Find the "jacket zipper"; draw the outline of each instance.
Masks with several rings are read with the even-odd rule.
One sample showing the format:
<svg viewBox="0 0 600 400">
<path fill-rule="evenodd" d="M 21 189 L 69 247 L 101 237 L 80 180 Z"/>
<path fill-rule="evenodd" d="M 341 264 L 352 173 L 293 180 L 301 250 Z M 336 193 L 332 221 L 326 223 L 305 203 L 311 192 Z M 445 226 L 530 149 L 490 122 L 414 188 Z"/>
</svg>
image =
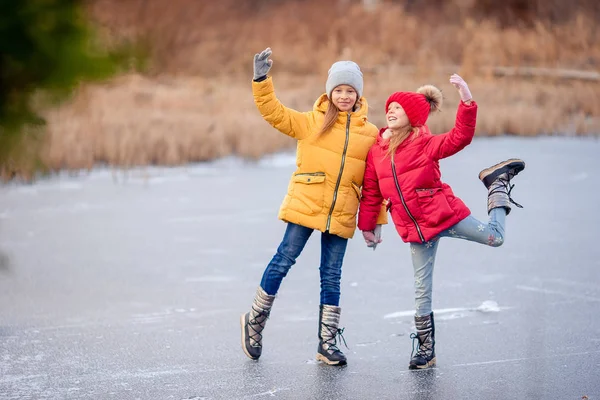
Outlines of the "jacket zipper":
<svg viewBox="0 0 600 400">
<path fill-rule="evenodd" d="M 416 228 L 422 243 L 425 243 L 425 240 L 420 228 L 416 220 L 409 210 L 407 206 L 400 187 L 399 184 L 396 172 L 394 160 L 392 155 L 391 162 L 392 172 L 397 190 L 400 197 L 402 203 L 406 212 L 413 222 Z"/>
<path fill-rule="evenodd" d="M 346 154 L 349 140 L 349 131 L 351 115 L 348 113 L 347 121 L 346 126 L 346 136 L 344 148 L 342 155 L 341 165 L 338 177 L 335 188 L 331 207 L 328 215 L 326 227 L 326 231 L 329 231 L 330 227 L 331 219 L 337 198 L 337 195 L 341 181 L 343 171 L 344 167 Z"/>
</svg>

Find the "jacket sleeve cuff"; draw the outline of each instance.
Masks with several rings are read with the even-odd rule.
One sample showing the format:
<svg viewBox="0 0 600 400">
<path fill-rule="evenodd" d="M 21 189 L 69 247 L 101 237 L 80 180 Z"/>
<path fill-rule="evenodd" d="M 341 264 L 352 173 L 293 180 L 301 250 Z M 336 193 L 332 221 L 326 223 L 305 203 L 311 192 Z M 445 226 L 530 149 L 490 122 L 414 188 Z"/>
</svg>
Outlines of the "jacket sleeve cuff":
<svg viewBox="0 0 600 400">
<path fill-rule="evenodd" d="M 358 229 L 362 231 L 373 231 L 375 228 L 377 224 L 377 216 L 375 213 L 369 212 L 364 212 L 359 216 L 358 225 Z"/>
</svg>

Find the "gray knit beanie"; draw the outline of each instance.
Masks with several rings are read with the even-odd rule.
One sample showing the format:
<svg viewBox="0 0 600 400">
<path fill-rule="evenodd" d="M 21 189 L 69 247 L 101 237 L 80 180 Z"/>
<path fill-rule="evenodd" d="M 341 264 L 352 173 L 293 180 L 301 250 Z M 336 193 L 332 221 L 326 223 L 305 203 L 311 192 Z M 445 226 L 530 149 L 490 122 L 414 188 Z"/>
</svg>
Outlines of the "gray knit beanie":
<svg viewBox="0 0 600 400">
<path fill-rule="evenodd" d="M 345 84 L 353 87 L 357 92 L 358 98 L 362 97 L 363 89 L 363 75 L 359 67 L 355 62 L 349 61 L 338 61 L 333 64 L 329 70 L 328 74 L 328 78 L 326 82 L 326 92 L 328 97 L 331 98 L 331 94 L 334 88 L 340 85 Z"/>
</svg>

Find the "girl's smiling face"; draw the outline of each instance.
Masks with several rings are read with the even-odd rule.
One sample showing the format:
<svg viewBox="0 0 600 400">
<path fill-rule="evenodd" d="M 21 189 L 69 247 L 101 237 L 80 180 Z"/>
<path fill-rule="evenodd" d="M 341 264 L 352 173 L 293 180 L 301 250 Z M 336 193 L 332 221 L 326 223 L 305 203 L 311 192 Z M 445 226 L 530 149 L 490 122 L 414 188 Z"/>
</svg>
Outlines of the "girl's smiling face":
<svg viewBox="0 0 600 400">
<path fill-rule="evenodd" d="M 358 99 L 358 95 L 355 89 L 351 86 L 343 84 L 335 87 L 331 94 L 331 100 L 336 107 L 341 111 L 346 112 L 352 111 L 352 110 Z"/>
<path fill-rule="evenodd" d="M 408 118 L 404 110 L 398 102 L 393 102 L 389 104 L 389 106 L 386 115 L 387 124 L 389 128 L 393 130 L 396 129 L 400 129 L 408 126 L 409 122 Z"/>
</svg>

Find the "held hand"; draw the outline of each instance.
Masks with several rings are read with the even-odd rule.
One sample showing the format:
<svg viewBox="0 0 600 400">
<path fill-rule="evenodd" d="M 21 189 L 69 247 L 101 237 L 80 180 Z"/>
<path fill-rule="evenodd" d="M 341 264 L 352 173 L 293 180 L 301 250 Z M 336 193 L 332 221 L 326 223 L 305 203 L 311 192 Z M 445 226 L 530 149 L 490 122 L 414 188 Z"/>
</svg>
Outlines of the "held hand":
<svg viewBox="0 0 600 400">
<path fill-rule="evenodd" d="M 269 71 L 272 67 L 273 61 L 268 59 L 272 53 L 271 49 L 268 47 L 259 54 L 254 54 L 254 78 L 255 80 L 261 77 L 266 76 Z"/>
<path fill-rule="evenodd" d="M 378 244 L 382 242 L 382 235 L 381 230 L 382 226 L 381 224 L 377 224 L 375 230 L 374 229 L 374 234 L 376 241 L 373 247 L 374 252 Z"/>
<path fill-rule="evenodd" d="M 450 82 L 458 91 L 462 101 L 466 103 L 472 100 L 472 96 L 467 84 L 459 75 L 453 74 L 450 78 Z"/>
<path fill-rule="evenodd" d="M 381 235 L 381 225 L 377 225 L 374 231 L 362 231 L 363 237 L 368 247 L 375 249 L 378 244 L 382 242 Z"/>
</svg>

